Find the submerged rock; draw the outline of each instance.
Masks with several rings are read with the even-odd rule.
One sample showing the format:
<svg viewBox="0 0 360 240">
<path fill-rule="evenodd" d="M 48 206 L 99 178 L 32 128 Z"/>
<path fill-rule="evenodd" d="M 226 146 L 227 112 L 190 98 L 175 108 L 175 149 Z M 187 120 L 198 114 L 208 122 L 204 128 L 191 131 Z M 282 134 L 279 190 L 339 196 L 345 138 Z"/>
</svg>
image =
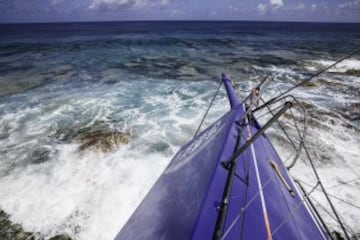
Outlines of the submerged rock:
<svg viewBox="0 0 360 240">
<path fill-rule="evenodd" d="M 117 147 L 121 145 L 128 144 L 131 138 L 130 134 L 116 131 L 102 131 L 98 130 L 98 131 L 91 132 L 84 134 L 83 133 L 80 137 L 81 144 L 79 148 L 80 151 L 83 151 L 89 148 L 95 148 L 103 152 L 108 152 L 112 151 Z"/>
<path fill-rule="evenodd" d="M 132 137 L 130 133 L 122 132 L 117 130 L 110 127 L 104 122 L 99 121 L 88 127 L 81 128 L 76 130 L 72 128 L 59 129 L 53 134 L 50 136 L 56 138 L 63 142 L 69 143 L 74 142 L 80 142 L 79 150 L 82 151 L 89 149 L 89 148 L 96 149 L 103 152 L 110 152 L 114 150 L 121 145 L 128 144 Z"/>
<path fill-rule="evenodd" d="M 0 90 L 0 96 L 10 95 L 16 93 L 23 92 L 39 86 L 43 84 L 45 80 L 41 77 L 35 76 L 31 76 L 31 73 L 25 73 L 23 74 L 29 76 L 25 78 L 22 78 L 18 76 L 13 76 L 5 78 L 6 77 L 0 77 L 0 80 L 2 83 Z"/>
<path fill-rule="evenodd" d="M 21 225 L 10 221 L 10 216 L 2 210 L 0 208 L 0 239 L 3 240 L 33 240 L 44 239 L 44 237 L 41 233 L 37 232 L 31 232 L 25 231 Z M 48 239 L 51 240 L 71 240 L 72 238 L 68 235 L 64 233 L 60 233 Z"/>
<path fill-rule="evenodd" d="M 310 81 L 305 83 L 301 86 L 306 87 L 319 87 L 320 85 L 320 83 L 316 81 Z"/>
<path fill-rule="evenodd" d="M 349 69 L 351 70 L 347 70 L 346 73 L 348 75 L 357 76 L 355 77 L 360 77 L 360 69 Z"/>
<path fill-rule="evenodd" d="M 306 109 L 306 110 L 315 109 L 316 107 L 315 105 L 308 101 L 299 101 L 299 103 L 302 107 Z"/>
<path fill-rule="evenodd" d="M 57 235 L 55 236 L 50 238 L 49 240 L 72 240 L 72 238 L 66 234 L 59 234 L 61 235 Z"/>
<path fill-rule="evenodd" d="M 194 77 L 198 75 L 198 73 L 196 69 L 196 68 L 190 66 L 184 65 L 183 65 L 179 67 L 178 70 L 179 75 L 185 77 Z"/>
<path fill-rule="evenodd" d="M 39 148 L 34 150 L 31 155 L 31 162 L 35 164 L 37 164 L 45 162 L 49 160 L 50 158 L 50 150 L 45 148 Z"/>
<path fill-rule="evenodd" d="M 77 75 L 77 71 L 76 73 L 71 66 L 67 65 L 62 65 L 64 66 L 58 66 L 49 70 L 49 71 L 42 74 L 45 78 L 47 80 L 68 80 Z"/>
<path fill-rule="evenodd" d="M 341 89 L 345 87 L 347 87 L 347 85 L 343 83 L 332 81 L 327 80 L 323 79 L 318 79 L 316 80 L 307 82 L 302 85 L 304 87 L 318 87 L 323 86 L 337 89 Z"/>
<path fill-rule="evenodd" d="M 331 81 L 324 79 L 319 79 L 318 82 L 321 86 L 322 85 L 336 89 L 348 88 L 348 85 L 340 82 L 335 81 Z"/>
<path fill-rule="evenodd" d="M 345 236 L 342 235 L 344 234 L 337 231 L 332 231 L 334 232 L 331 232 L 332 239 L 337 240 L 344 240 L 346 239 Z M 356 240 L 360 239 L 360 233 L 354 233 L 350 236 L 351 240 Z"/>
<path fill-rule="evenodd" d="M 322 109 L 319 108 L 315 105 L 308 101 L 298 101 L 301 105 L 306 111 L 307 123 L 310 128 L 314 127 L 324 129 L 331 130 L 329 126 L 329 125 L 333 125 L 340 124 L 343 126 L 348 128 L 351 127 L 349 124 L 342 119 L 340 119 L 341 117 L 340 114 Z M 286 112 L 285 114 L 284 112 L 284 117 L 289 120 L 290 119 L 295 119 L 296 122 L 302 126 L 301 124 L 303 123 L 305 115 L 304 116 L 302 112 L 299 114 L 292 115 L 288 112 Z"/>
<path fill-rule="evenodd" d="M 359 121 L 360 119 L 360 102 L 354 102 L 356 103 L 352 103 L 347 107 L 349 108 L 344 109 L 344 112 L 342 112 L 343 117 L 350 120 L 351 121 Z"/>
<path fill-rule="evenodd" d="M 349 107 L 349 110 L 354 113 L 356 114 L 360 114 L 360 102 L 354 102 L 356 103 L 351 103 Z"/>
<path fill-rule="evenodd" d="M 360 120 L 360 102 L 356 102 L 349 105 L 348 107 L 341 110 L 340 108 L 334 109 L 328 109 L 320 108 L 308 101 L 300 101 L 301 106 L 306 109 L 307 117 L 307 123 L 311 130 L 313 127 L 331 131 L 332 131 L 332 126 L 341 126 L 350 129 L 355 129 L 359 130 L 359 127 L 351 121 Z M 302 114 L 293 116 L 289 112 L 285 112 L 283 117 L 289 120 L 294 118 L 299 123 L 303 123 L 304 119 Z"/>
<path fill-rule="evenodd" d="M 24 231 L 21 225 L 19 224 L 15 224 L 10 221 L 10 216 L 2 210 L 0 208 L 0 239 L 9 240 L 20 240 L 31 239 L 35 239 L 34 235 L 33 233 Z"/>
<path fill-rule="evenodd" d="M 325 79 L 318 79 L 316 80 L 307 82 L 302 85 L 303 87 L 308 88 L 326 88 L 336 92 L 341 92 L 348 95 L 349 93 L 352 94 L 357 94 L 359 93 L 359 89 L 355 86 L 347 82 L 340 79 L 331 79 L 333 80 Z"/>
</svg>

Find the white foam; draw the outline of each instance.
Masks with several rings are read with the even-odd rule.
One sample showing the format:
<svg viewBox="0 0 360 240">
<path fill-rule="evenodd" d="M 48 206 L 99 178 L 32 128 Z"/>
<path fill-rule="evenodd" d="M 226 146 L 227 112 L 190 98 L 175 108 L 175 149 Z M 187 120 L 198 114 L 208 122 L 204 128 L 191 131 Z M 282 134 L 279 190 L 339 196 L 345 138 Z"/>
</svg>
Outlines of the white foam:
<svg viewBox="0 0 360 240">
<path fill-rule="evenodd" d="M 325 186 L 335 207 L 347 226 L 356 231 L 357 231 L 360 221 L 360 210 L 340 200 L 342 199 L 358 206 L 360 191 L 356 182 L 346 185 L 341 185 L 335 188 L 331 187 L 359 177 L 360 168 L 360 164 L 358 160 L 360 153 L 359 145 L 360 141 L 360 137 L 354 129 L 348 129 L 344 127 L 337 121 L 332 124 L 321 123 L 327 125 L 325 129 L 312 126 L 308 129 L 307 146 L 310 151 L 313 160 L 315 164 L 321 180 Z M 297 179 L 301 180 L 302 184 L 308 192 L 310 191 L 317 181 L 308 161 L 304 155 L 291 170 L 291 174 Z M 331 229 L 341 232 L 340 226 L 321 208 L 325 206 L 331 213 L 331 210 L 326 200 L 319 187 L 311 196 L 313 200 Z M 288 156 L 291 152 L 281 142 L 273 141 L 281 156 Z M 325 156 L 327 159 L 320 161 L 321 156 Z M 343 136 L 347 136 L 345 139 Z"/>
<path fill-rule="evenodd" d="M 161 85 L 149 82 L 142 84 L 123 82 L 110 88 L 102 86 L 80 91 L 76 89 L 66 89 L 66 94 L 55 94 L 50 91 L 45 91 L 37 95 L 39 104 L 24 107 L 15 102 L 12 107 L 2 105 L 10 111 L 0 117 L 0 123 L 10 125 L 10 137 L 1 143 L 0 147 L 8 150 L 3 157 L 1 168 L 5 168 L 16 162 L 15 167 L 7 172 L 6 176 L 0 178 L 0 208 L 9 214 L 13 222 L 22 224 L 26 231 L 41 232 L 47 238 L 63 231 L 76 239 L 112 239 L 117 233 L 154 183 L 176 151 L 193 136 L 197 126 L 205 111 L 216 88 L 216 84 L 208 83 L 198 83 L 190 84 L 170 81 L 166 84 Z M 51 137 L 59 129 L 89 127 L 97 121 L 106 121 L 110 119 L 113 126 L 122 131 L 129 131 L 135 136 L 128 146 L 122 147 L 113 153 L 105 154 L 90 150 L 84 154 L 79 154 L 77 143 L 67 144 L 55 142 Z M 45 144 L 54 152 L 49 161 L 39 164 L 29 164 L 29 157 L 34 149 Z M 225 99 L 216 102 L 208 120 L 210 124 L 225 111 L 223 107 Z M 202 84 L 214 90 L 197 96 Z M 159 143 L 163 144 L 157 149 Z M 61 87 L 56 91 L 62 91 Z"/>
<path fill-rule="evenodd" d="M 37 102 L 44 104 L 11 103 L 11 105 L 0 105 L 0 110 L 7 108 L 6 113 L 0 117 L 0 124 L 9 125 L 10 138 L 0 142 L 0 149 L 7 149 L 7 153 L 1 153 L 2 163 L 1 168 L 16 163 L 14 169 L 10 170 L 6 176 L 0 178 L 0 208 L 10 214 L 12 222 L 21 223 L 27 231 L 42 232 L 47 238 L 64 231 L 76 239 L 110 239 L 114 237 L 164 169 L 171 158 L 181 146 L 192 138 L 216 90 L 216 83 L 206 82 L 198 82 L 162 81 L 161 83 L 148 81 L 146 82 L 120 82 L 111 86 L 101 85 L 85 86 L 81 89 L 62 89 L 63 86 L 57 86 L 54 91 L 45 91 L 37 94 Z M 351 133 L 340 125 L 331 126 L 334 132 L 314 130 L 320 144 L 326 149 L 331 149 L 333 156 L 342 156 L 341 160 L 334 157 L 330 166 L 320 164 L 319 172 L 328 186 L 336 184 L 342 179 L 353 177 L 360 169 L 356 159 L 360 155 L 358 147 L 359 139 L 357 133 Z M 130 144 L 119 148 L 116 152 L 105 154 L 90 150 L 82 154 L 77 151 L 77 143 L 67 144 L 54 141 L 50 136 L 58 129 L 89 127 L 98 121 L 105 121 L 113 127 L 122 131 L 129 131 L 134 137 Z M 31 148 L 45 145 L 58 154 L 51 155 L 51 160 L 40 164 L 30 164 L 26 162 Z M 229 109 L 223 88 L 207 117 L 202 130 Z M 299 178 L 312 181 L 311 171 L 300 164 L 293 173 Z M 356 201 L 360 193 L 349 186 L 340 189 L 342 196 L 346 196 Z M 354 216 L 354 212 L 338 201 L 336 205 L 345 218 Z M 317 102 L 318 97 L 316 93 L 300 93 L 305 98 L 310 98 Z M 343 162 L 354 167 L 354 171 L 348 171 Z M 345 139 L 339 137 L 342 134 L 355 136 Z M 355 217 L 354 224 L 359 223 L 359 214 Z M 334 101 L 347 101 L 342 98 L 335 98 Z M 324 96 L 321 100 L 329 100 L 330 96 Z"/>
<path fill-rule="evenodd" d="M 327 71 L 331 72 L 345 72 L 348 70 L 360 70 L 360 60 L 352 58 L 353 59 L 347 59 L 339 63 L 335 66 Z M 312 63 L 316 65 L 319 65 L 323 67 L 327 67 L 335 63 L 335 61 L 329 60 L 325 60 L 321 59 L 323 60 L 318 60 L 310 61 L 310 63 Z M 307 68 L 310 70 L 314 69 L 315 66 L 308 66 Z"/>
<path fill-rule="evenodd" d="M 148 154 L 146 158 L 139 153 L 128 151 L 125 147 L 113 154 L 106 155 L 95 152 L 79 155 L 76 145 L 59 146 L 59 157 L 51 162 L 39 165 L 33 165 L 20 172 L 3 178 L 0 184 L 1 194 L 0 198 L 1 208 L 10 213 L 13 221 L 22 223 L 25 229 L 32 231 L 39 231 L 49 236 L 58 232 L 64 231 L 84 239 L 109 239 L 113 238 L 152 185 L 166 165 L 168 160 L 162 154 Z M 73 220 L 68 226 L 69 219 Z"/>
</svg>

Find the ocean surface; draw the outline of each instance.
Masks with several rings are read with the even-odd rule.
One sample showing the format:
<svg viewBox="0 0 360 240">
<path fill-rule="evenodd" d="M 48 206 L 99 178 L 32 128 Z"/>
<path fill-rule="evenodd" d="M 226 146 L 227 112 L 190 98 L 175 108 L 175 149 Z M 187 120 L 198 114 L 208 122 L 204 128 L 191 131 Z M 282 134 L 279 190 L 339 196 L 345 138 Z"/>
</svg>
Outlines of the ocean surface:
<svg viewBox="0 0 360 240">
<path fill-rule="evenodd" d="M 57 234 L 66 233 L 74 239 L 113 239 L 179 148 L 192 138 L 216 90 L 221 73 L 226 73 L 235 83 L 240 93 L 244 96 L 269 73 L 272 79 L 264 97 L 269 99 L 339 59 L 360 48 L 360 24 L 248 22 L 117 22 L 95 23 L 21 24 L 0 25 L 0 209 L 7 213 L 12 224 L 20 224 L 25 231 L 34 233 L 39 238 L 47 239 Z M 350 233 L 360 233 L 360 55 L 355 55 L 291 93 L 307 107 L 309 118 L 307 142 L 321 178 Z M 300 160 L 290 172 L 292 176 L 300 180 L 308 190 L 315 183 L 308 161 Z M 229 109 L 225 92 L 222 87 L 202 128 L 208 126 Z M 315 191 L 311 196 L 332 230 L 339 230 L 339 226 L 324 208 L 328 208 L 321 192 Z M 285 161 L 291 153 L 284 142 L 284 138 L 273 127 L 268 134 Z M 115 135 L 123 138 L 109 143 L 108 138 Z M 105 140 L 99 141 L 92 139 L 94 132 Z M 0 225 L 0 232 L 11 231 Z"/>
</svg>

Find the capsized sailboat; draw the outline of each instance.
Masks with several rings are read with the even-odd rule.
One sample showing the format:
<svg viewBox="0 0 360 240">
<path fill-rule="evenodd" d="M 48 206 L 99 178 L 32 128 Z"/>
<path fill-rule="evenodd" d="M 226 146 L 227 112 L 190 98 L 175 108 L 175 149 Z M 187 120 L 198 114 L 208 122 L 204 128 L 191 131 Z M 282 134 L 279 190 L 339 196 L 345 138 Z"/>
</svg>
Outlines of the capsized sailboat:
<svg viewBox="0 0 360 240">
<path fill-rule="evenodd" d="M 272 116 L 262 127 L 252 114 L 259 109 L 267 107 L 266 103 L 256 108 L 259 99 L 252 99 L 251 94 L 241 102 L 237 96 L 230 80 L 223 73 L 222 82 L 225 87 L 231 108 L 226 114 L 203 131 L 195 136 L 193 140 L 183 146 L 175 156 L 141 203 L 118 234 L 115 239 L 129 239 L 133 240 L 148 239 L 167 239 L 171 240 L 198 239 L 329 239 L 330 235 L 322 223 L 320 218 L 316 216 L 307 201 L 307 194 L 299 191 L 296 185 L 290 177 L 287 170 L 264 131 L 297 103 L 283 98 L 284 102 L 275 111 L 269 110 Z M 266 78 L 259 86 L 266 82 Z"/>
</svg>

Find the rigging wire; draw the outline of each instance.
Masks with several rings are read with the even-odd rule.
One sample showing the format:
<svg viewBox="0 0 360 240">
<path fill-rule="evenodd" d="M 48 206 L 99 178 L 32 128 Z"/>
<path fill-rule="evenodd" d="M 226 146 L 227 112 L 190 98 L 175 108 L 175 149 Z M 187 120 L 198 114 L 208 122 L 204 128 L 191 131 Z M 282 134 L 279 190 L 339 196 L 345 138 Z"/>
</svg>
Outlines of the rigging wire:
<svg viewBox="0 0 360 240">
<path fill-rule="evenodd" d="M 278 105 L 280 106 L 277 106 L 271 109 L 269 109 L 269 112 L 266 112 L 258 116 L 256 116 L 257 121 L 258 120 L 266 116 L 271 115 L 273 116 L 273 114 L 271 114 L 271 111 L 273 111 L 273 112 L 278 110 L 284 106 L 282 105 Z"/>
<path fill-rule="evenodd" d="M 325 196 L 335 216 L 337 221 L 342 229 L 346 239 L 351 239 L 348 235 L 344 225 L 338 214 L 327 193 L 313 164 L 312 160 L 309 154 L 308 150 L 304 144 L 303 147 L 310 162 L 315 175 L 321 188 L 321 189 Z M 311 80 L 315 77 L 320 75 L 322 73 L 334 66 L 340 62 L 360 52 L 360 49 L 356 51 L 337 61 L 335 63 L 319 72 L 315 74 L 309 78 L 296 85 L 267 102 L 265 103 L 264 103 L 263 107 L 268 105 L 278 100 L 278 98 L 282 97 L 294 89 Z M 262 109 L 262 106 L 258 107 Z"/>
<path fill-rule="evenodd" d="M 245 214 L 246 210 L 251 204 L 257 198 L 260 193 L 260 190 L 257 190 L 257 191 L 250 199 L 241 210 L 241 212 L 237 215 L 233 221 L 229 226 L 222 238 L 223 240 L 227 235 L 231 230 L 232 230 L 235 225 L 235 224 L 239 219 L 241 214 Z M 270 176 L 262 187 L 262 191 L 263 190 L 269 185 L 269 183 L 273 180 L 274 176 L 271 177 Z M 241 231 L 243 230 L 242 228 Z"/>
<path fill-rule="evenodd" d="M 314 218 L 318 225 L 318 226 L 322 226 L 323 230 L 327 233 L 331 240 L 334 240 L 330 231 L 328 227 L 328 224 L 324 221 L 323 217 L 319 214 L 319 211 L 318 211 L 310 197 L 307 200 L 307 208 L 311 211 L 313 215 L 315 214 Z M 307 195 L 307 192 L 298 180 L 294 179 L 294 181 L 299 187 L 301 191 L 304 195 Z"/>
<path fill-rule="evenodd" d="M 336 196 L 329 193 L 328 194 L 329 196 L 338 200 L 346 204 L 355 208 L 360 209 L 360 206 L 358 206 L 344 199 L 342 199 Z M 310 186 L 312 185 L 304 181 L 299 179 L 299 181 L 300 181 L 305 184 L 309 186 Z M 317 190 L 319 191 L 318 188 Z"/>
<path fill-rule="evenodd" d="M 338 200 L 346 204 L 355 208 L 360 209 L 360 206 L 358 206 L 346 200 L 340 198 L 334 195 L 330 194 L 328 194 L 329 196 Z"/>
<path fill-rule="evenodd" d="M 309 197 L 310 200 L 310 198 L 314 201 L 321 207 L 323 211 L 329 215 L 329 217 L 331 217 L 336 223 L 337 221 L 336 217 L 331 214 L 327 208 L 322 205 L 319 201 L 312 197 L 313 198 Z M 345 225 L 345 226 L 347 229 L 347 230 L 353 234 L 353 232 L 351 228 L 349 226 Z"/>
<path fill-rule="evenodd" d="M 250 151 L 247 151 L 247 155 L 245 155 L 246 153 L 244 152 L 244 156 L 246 156 L 243 162 L 243 168 L 245 177 L 248 183 L 249 176 L 250 164 Z M 240 217 L 241 214 L 240 231 L 240 240 L 242 239 L 244 229 L 245 219 L 245 215 L 246 211 L 245 211 L 244 207 L 241 208 L 241 212 L 238 216 Z M 249 183 L 246 188 L 245 187 L 243 191 L 244 193 L 244 201 L 242 205 L 241 203 L 241 206 L 245 206 L 248 200 L 249 190 Z M 244 142 L 245 144 L 246 140 L 246 138 Z M 233 222 L 235 223 L 237 220 Z"/>
<path fill-rule="evenodd" d="M 350 239 L 350 237 L 349 237 L 342 221 L 339 216 L 326 191 L 322 183 L 315 167 L 313 163 L 310 155 L 307 148 L 306 147 L 304 143 L 303 146 L 303 147 L 309 160 L 311 164 L 311 166 L 316 177 L 318 182 L 318 186 L 319 184 L 321 188 L 333 212 L 336 217 L 337 221 L 341 227 L 343 231 L 346 238 L 346 239 Z M 268 107 L 267 104 L 263 104 L 267 107 Z M 278 99 L 277 101 L 279 101 Z M 261 108 L 260 106 L 259 108 Z M 295 123 L 296 125 L 296 122 Z"/>
<path fill-rule="evenodd" d="M 330 66 L 326 67 L 323 69 L 312 75 L 308 78 L 304 80 L 290 88 L 276 96 L 271 99 L 264 104 L 265 105 L 271 104 L 273 102 L 279 98 L 285 95 L 291 91 L 299 87 L 325 72 L 331 68 L 335 66 L 341 62 L 359 53 L 360 53 L 360 49 L 357 49 L 357 50 L 336 61 L 332 64 Z"/>
<path fill-rule="evenodd" d="M 261 178 L 258 166 L 258 162 L 253 143 L 252 144 L 251 142 L 250 147 L 252 154 L 253 163 L 254 165 L 256 178 L 259 192 L 260 196 L 260 200 L 263 213 L 265 227 L 266 231 L 267 239 L 270 240 L 272 239 L 271 228 L 270 224 L 269 217 L 266 205 L 266 202 L 263 191 L 262 186 Z M 250 126 L 248 123 L 247 128 L 249 137 L 253 137 Z M 245 117 L 245 122 L 249 123 L 248 117 Z M 245 110 L 245 106 L 243 105 L 244 110 Z"/>
<path fill-rule="evenodd" d="M 350 54 L 338 60 L 334 63 L 309 77 L 309 78 L 302 81 L 294 86 L 274 97 L 268 101 L 258 108 L 259 109 L 272 103 L 279 99 L 281 97 L 298 87 L 318 76 L 339 63 L 352 56 L 360 52 L 360 48 Z M 314 166 L 307 149 L 304 144 L 304 149 L 312 166 L 314 173 L 323 192 L 332 210 L 335 215 L 337 221 L 340 225 L 347 239 L 350 239 L 346 231 L 343 223 L 337 213 L 332 203 L 329 198 L 330 194 L 327 193 L 324 187 Z M 209 111 L 213 104 L 222 84 L 222 80 L 220 79 L 218 88 L 211 101 L 194 136 L 194 139 L 200 130 L 203 123 Z M 259 193 L 265 187 L 267 183 L 259 189 Z M 308 197 L 311 193 L 315 188 L 309 193 L 309 195 L 305 196 L 303 200 Z M 235 219 L 234 223 L 239 220 L 239 216 Z M 281 226 L 279 226 L 272 235 L 278 230 Z M 266 81 L 265 77 L 261 84 Z M 253 201 L 251 199 L 247 205 Z M 244 211 L 247 206 L 245 205 Z M 234 226 L 232 225 L 230 229 Z"/>
<path fill-rule="evenodd" d="M 328 187 L 328 189 L 333 188 L 344 185 L 354 182 L 358 181 L 359 179 L 360 181 L 360 177 L 357 177 L 357 178 L 344 182 L 338 184 Z"/>
<path fill-rule="evenodd" d="M 307 126 L 306 115 L 307 115 L 306 111 L 297 100 L 293 96 L 289 95 L 289 97 L 293 99 L 293 101 L 297 103 L 297 104 L 304 113 L 304 124 L 300 133 L 300 129 L 296 123 L 294 114 L 291 108 L 290 110 L 291 114 L 290 115 L 294 121 L 295 125 L 291 124 L 293 123 L 287 122 L 287 124 L 288 124 L 295 127 L 297 131 L 300 143 L 299 142 L 299 147 L 297 148 L 294 142 L 289 135 L 279 120 L 276 121 L 278 125 L 286 137 L 285 141 L 289 143 L 293 148 L 295 150 L 296 154 L 292 162 L 287 168 L 288 170 L 294 166 L 297 160 L 301 153 L 301 149 L 304 141 L 305 141 L 305 137 Z M 271 114 L 274 115 L 270 106 L 266 105 L 266 107 Z M 261 101 L 264 102 L 264 101 L 261 97 Z"/>
<path fill-rule="evenodd" d="M 207 117 L 209 111 L 213 104 L 215 99 L 218 94 L 219 91 L 221 87 L 223 82 L 221 78 L 220 79 L 218 82 L 218 86 L 217 90 L 212 99 L 202 119 L 195 133 L 193 138 L 195 138 L 198 134 L 206 117 Z"/>
<path fill-rule="evenodd" d="M 317 181 L 321 188 L 323 193 L 333 212 L 343 232 L 347 240 L 350 240 L 350 238 L 345 228 L 343 223 L 338 214 L 332 202 L 329 197 L 325 188 L 316 169 L 309 152 L 304 142 L 303 146 L 304 150 L 311 165 L 311 167 L 317 180 Z"/>
</svg>

